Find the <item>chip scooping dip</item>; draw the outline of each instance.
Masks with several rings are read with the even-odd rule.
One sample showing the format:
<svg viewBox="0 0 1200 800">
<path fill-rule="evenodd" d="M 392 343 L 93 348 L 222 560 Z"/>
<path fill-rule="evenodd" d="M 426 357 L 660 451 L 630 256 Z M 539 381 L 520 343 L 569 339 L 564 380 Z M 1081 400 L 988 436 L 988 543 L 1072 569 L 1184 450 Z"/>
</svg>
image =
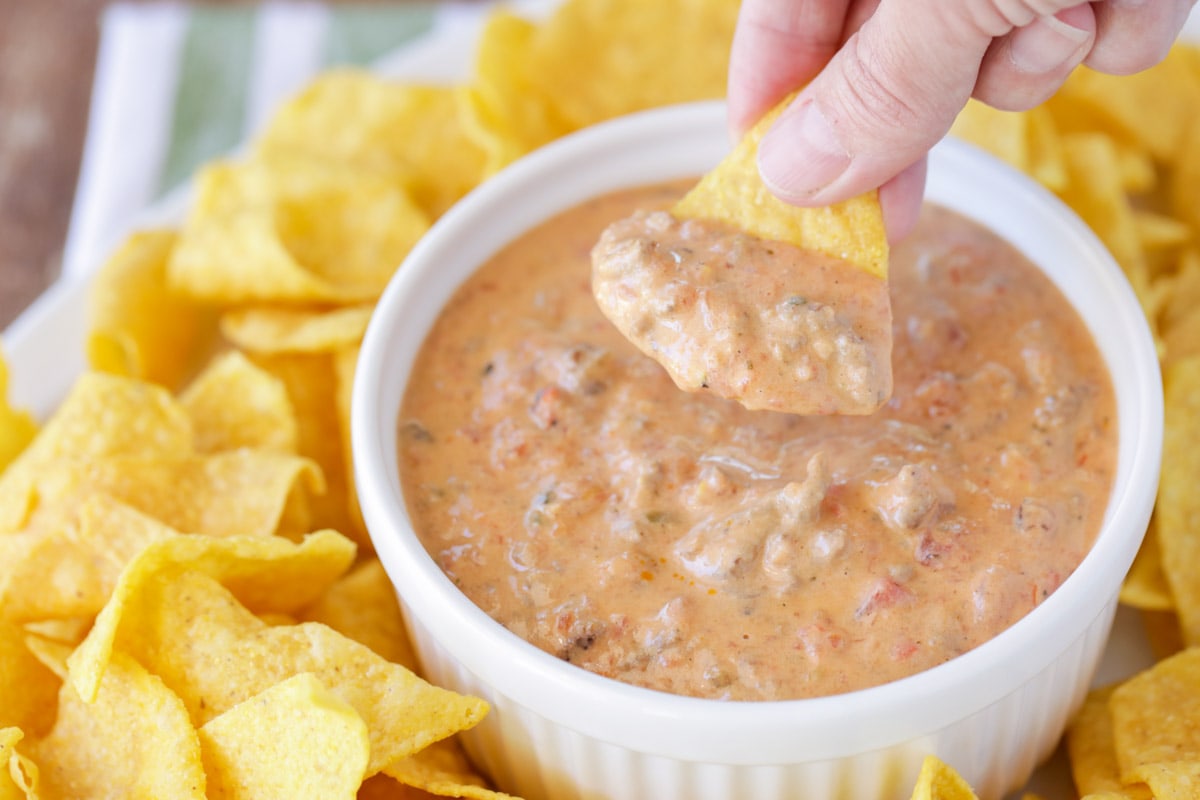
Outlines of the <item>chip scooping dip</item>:
<svg viewBox="0 0 1200 800">
<path fill-rule="evenodd" d="M 790 206 L 772 195 L 759 176 L 756 160 L 758 142 L 783 108 L 783 103 L 758 122 L 727 157 L 669 210 L 640 211 L 607 227 L 592 252 L 594 296 L 603 312 L 639 349 L 662 364 L 680 388 L 735 399 L 748 408 L 807 414 L 866 414 L 875 411 L 892 395 L 891 314 L 887 278 L 888 245 L 875 192 L 829 207 L 810 209 Z"/>
</svg>

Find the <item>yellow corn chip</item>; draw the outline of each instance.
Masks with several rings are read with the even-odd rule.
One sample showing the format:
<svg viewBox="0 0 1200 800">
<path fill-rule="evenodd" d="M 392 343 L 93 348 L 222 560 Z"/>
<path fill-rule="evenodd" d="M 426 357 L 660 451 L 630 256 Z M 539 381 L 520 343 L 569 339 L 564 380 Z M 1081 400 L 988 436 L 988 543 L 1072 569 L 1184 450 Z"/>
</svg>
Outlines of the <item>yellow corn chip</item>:
<svg viewBox="0 0 1200 800">
<path fill-rule="evenodd" d="M 1138 143 L 1162 163 L 1173 160 L 1183 143 L 1186 132 L 1200 109 L 1200 79 L 1191 72 L 1184 56 L 1178 49 L 1173 49 L 1159 65 L 1134 75 L 1114 76 L 1083 67 L 1074 71 L 1058 94 L 1086 108 L 1101 121 L 1102 128 L 1118 130 L 1122 137 Z"/>
<path fill-rule="evenodd" d="M 197 175 L 197 197 L 167 267 L 170 285 L 177 291 L 202 300 L 226 304 L 267 301 L 290 302 L 359 302 L 377 297 L 400 262 L 428 227 L 428 217 L 393 180 L 370 171 L 302 158 L 282 158 L 274 162 L 214 163 Z"/>
<path fill-rule="evenodd" d="M 199 739 L 182 702 L 161 681 L 128 656 L 115 653 L 91 702 L 82 701 L 69 681 L 63 684 L 59 697 L 58 716 L 51 733 L 32 747 L 32 755 L 40 770 L 42 796 L 49 798 L 107 797 L 205 800 L 205 782 Z"/>
<path fill-rule="evenodd" d="M 476 800 L 499 800 L 513 796 L 487 788 L 486 782 L 473 768 L 455 739 L 446 739 L 433 744 L 413 755 L 392 763 L 384 769 L 384 773 L 404 785 L 414 787 L 438 796 L 469 798 Z"/>
<path fill-rule="evenodd" d="M 68 396 L 32 442 L 0 477 L 0 531 L 12 531 L 23 527 L 31 509 L 34 484 L 47 463 L 68 457 L 79 460 L 119 454 L 179 454 L 189 452 L 192 446 L 192 433 L 189 421 L 167 390 L 149 383 L 97 373 L 86 373 L 77 380 Z"/>
<path fill-rule="evenodd" d="M 448 87 L 401 84 L 365 72 L 342 69 L 320 75 L 276 113 L 257 142 L 258 155 L 270 158 L 303 154 L 325 158 L 340 165 L 390 174 L 401 181 L 424 211 L 434 219 L 479 182 L 483 172 L 484 153 L 465 134 L 457 106 L 455 89 Z"/>
<path fill-rule="evenodd" d="M 196 452 L 211 453 L 242 448 L 259 448 L 282 453 L 296 453 L 298 446 L 297 424 L 285 385 L 275 377 L 256 366 L 238 351 L 231 351 L 215 357 L 179 397 L 180 403 L 192 422 Z"/>
<path fill-rule="evenodd" d="M 38 800 L 39 796 L 38 792 L 39 776 L 36 765 L 17 750 L 17 745 L 24 737 L 23 731 L 16 727 L 0 728 L 0 800 Z"/>
<path fill-rule="evenodd" d="M 1151 795 L 1145 786 L 1133 785 L 1127 786 L 1121 781 L 1114 743 L 1109 701 L 1115 686 L 1091 691 L 1068 727 L 1066 739 L 1074 782 L 1079 795 L 1103 797 L 1110 793 L 1115 797 L 1126 797 L 1151 800 Z"/>
<path fill-rule="evenodd" d="M 681 0 L 671 3 L 645 2 L 614 3 L 609 0 L 571 0 L 560 5 L 554 14 L 538 28 L 529 46 L 529 73 L 573 129 L 631 112 L 673 103 L 724 97 L 730 49 L 739 3 L 734 0 Z"/>
<path fill-rule="evenodd" d="M 1145 781 L 1144 768 L 1155 764 L 1200 761 L 1200 648 L 1193 648 L 1156 663 L 1153 667 L 1133 677 L 1114 690 L 1109 703 L 1112 718 L 1113 738 L 1121 779 L 1128 783 Z"/>
<path fill-rule="evenodd" d="M 784 203 L 769 192 L 759 175 L 756 158 L 759 141 L 786 105 L 786 100 L 762 118 L 743 138 L 723 161 L 700 181 L 673 209 L 674 215 L 681 218 L 713 219 L 731 224 L 758 238 L 785 242 L 847 261 L 879 277 L 887 278 L 888 245 L 877 193 L 872 192 L 829 207 L 801 208 Z"/>
<path fill-rule="evenodd" d="M 125 565 L 150 543 L 175 534 L 171 528 L 106 494 L 98 493 L 88 497 L 79 507 L 77 516 L 71 519 L 62 516 L 60 525 L 37 528 L 0 537 L 0 561 L 6 568 L 0 575 L 0 615 L 10 620 L 21 621 L 90 617 L 99 612 L 111 593 Z"/>
<path fill-rule="evenodd" d="M 201 726 L 199 732 L 210 800 L 272 800 L 276 798 L 323 800 L 354 799 L 370 757 L 366 725 L 353 708 L 327 690 L 313 675 L 300 673 L 233 707 Z"/>
<path fill-rule="evenodd" d="M 1164 377 L 1165 409 L 1162 471 L 1156 507 L 1158 541 L 1161 548 L 1163 569 L 1176 604 L 1185 642 L 1190 645 L 1200 644 L 1200 496 L 1195 489 L 1200 479 L 1200 449 L 1194 445 L 1200 438 L 1200 356 L 1190 356 L 1166 366 Z"/>
<path fill-rule="evenodd" d="M 483 174 L 490 175 L 527 153 L 569 132 L 572 127 L 562 119 L 547 96 L 537 87 L 530 68 L 529 49 L 538 29 L 534 23 L 503 9 L 490 13 L 480 36 L 472 78 L 460 89 L 459 100 L 465 133 L 488 155 Z"/>
<path fill-rule="evenodd" d="M 180 531 L 214 536 L 247 535 L 267 536 L 281 531 L 283 521 L 290 518 L 286 507 L 299 486 L 306 491 L 321 492 L 321 475 L 311 461 L 291 454 L 242 449 L 206 455 L 171 457 L 135 456 L 114 456 L 87 461 L 62 461 L 37 479 L 36 490 L 48 516 L 57 513 L 60 508 L 74 508 L 93 493 L 104 493 Z"/>
<path fill-rule="evenodd" d="M 1172 217 L 1143 210 L 1136 210 L 1134 216 L 1135 226 L 1144 249 L 1161 249 L 1181 247 L 1191 241 L 1192 233 L 1188 225 Z"/>
<path fill-rule="evenodd" d="M 8 365 L 0 354 L 0 476 L 8 466 L 30 444 L 37 432 L 37 424 L 28 412 L 10 407 L 8 399 Z M 0 519 L 4 515 L 0 511 Z"/>
<path fill-rule="evenodd" d="M 1168 281 L 1170 286 L 1161 316 L 1161 324 L 1168 336 L 1174 327 L 1200 307 L 1200 249 L 1193 247 L 1184 250 L 1178 258 L 1176 272 L 1163 279 Z"/>
<path fill-rule="evenodd" d="M 955 120 L 949 133 L 984 149 L 1034 178 L 1053 191 L 1059 191 L 1066 187 L 1067 177 L 1063 149 L 1052 117 L 1047 109 L 1039 107 L 1026 112 L 1008 112 L 995 109 L 973 98 Z"/>
<path fill-rule="evenodd" d="M 25 642 L 26 634 L 22 627 L 0 620 L 0 728 L 14 726 L 34 735 L 44 735 L 54 720 L 54 708 L 60 680 L 31 653 Z M 0 772 L 8 762 L 0 758 Z"/>
<path fill-rule="evenodd" d="M 365 528 L 349 511 L 352 505 L 348 463 L 344 455 L 349 443 L 344 440 L 338 409 L 338 378 L 335 366 L 335 356 L 328 353 L 286 354 L 255 357 L 258 365 L 281 380 L 287 388 L 299 425 L 299 451 L 301 455 L 314 461 L 320 467 L 325 483 L 325 490 L 320 496 L 311 498 L 312 514 L 311 527 L 329 527 L 343 532 L 368 551 L 371 546 Z"/>
<path fill-rule="evenodd" d="M 1149 786 L 1155 800 L 1194 800 L 1200 796 L 1200 761 L 1178 762 L 1153 764 L 1142 766 L 1134 771 L 1135 775 Z"/>
<path fill-rule="evenodd" d="M 363 782 L 357 796 L 358 800 L 433 800 L 436 796 L 422 790 L 404 785 L 383 773 L 379 773 Z"/>
<path fill-rule="evenodd" d="M 368 647 L 386 660 L 416 671 L 417 663 L 401 614 L 394 588 L 378 559 L 372 558 L 363 562 L 352 571 L 340 579 L 314 604 L 301 612 L 300 618 L 305 621 L 320 622 L 341 634 Z"/>
<path fill-rule="evenodd" d="M 1193 309 L 1184 310 L 1182 318 L 1175 319 L 1163 335 L 1165 347 L 1164 364 L 1168 367 L 1174 364 L 1200 355 L 1200 309 Z"/>
<path fill-rule="evenodd" d="M 251 308 L 232 310 L 221 318 L 221 331 L 226 338 L 240 348 L 258 354 L 303 353 L 329 352 L 347 346 L 355 345 L 361 341 L 373 311 L 373 306 L 356 306 L 328 311 L 315 311 L 279 308 Z"/>
<path fill-rule="evenodd" d="M 24 623 L 23 628 L 34 636 L 74 647 L 80 643 L 92 626 L 92 617 L 87 617 L 70 617 L 58 619 L 47 619 Z"/>
<path fill-rule="evenodd" d="M 362 514 L 356 489 L 352 447 L 351 422 L 351 410 L 354 378 L 360 347 L 355 345 L 343 348 L 335 353 L 333 358 L 336 383 L 335 404 L 342 444 L 343 468 L 347 485 L 346 495 L 347 509 L 353 530 L 357 532 L 362 541 L 361 545 L 365 549 L 374 551 Z"/>
<path fill-rule="evenodd" d="M 1188 223 L 1194 231 L 1200 231 L 1200 147 L 1194 144 L 1200 136 L 1200 118 L 1196 118 L 1192 123 L 1186 138 L 1191 144 L 1181 149 L 1174 164 L 1174 172 L 1170 185 L 1171 212 L 1174 216 Z"/>
<path fill-rule="evenodd" d="M 1157 170 L 1153 159 L 1147 151 L 1137 146 L 1126 144 L 1115 138 L 1114 143 L 1117 148 L 1118 160 L 1122 184 L 1125 190 L 1130 193 L 1146 193 L 1154 189 L 1159 180 Z"/>
<path fill-rule="evenodd" d="M 1078 133 L 1065 136 L 1064 142 L 1069 182 L 1061 194 L 1062 199 L 1076 211 L 1106 245 L 1127 273 L 1134 271 L 1145 262 L 1132 207 L 1124 191 L 1118 157 L 1117 147 L 1108 135 L 1097 133 Z"/>
<path fill-rule="evenodd" d="M 232 537 L 221 539 L 203 536 L 177 535 L 148 545 L 126 568 L 86 639 L 73 653 L 70 660 L 71 678 L 82 698 L 91 702 L 117 641 L 122 635 L 123 619 L 141 600 L 145 585 L 161 575 L 173 576 L 184 569 L 208 575 L 230 590 L 242 605 L 256 613 L 290 613 L 312 604 L 351 564 L 356 550 L 352 542 L 334 531 L 317 531 L 298 544 L 279 537 Z"/>
<path fill-rule="evenodd" d="M 128 652 L 155 672 L 182 698 L 196 724 L 203 725 L 216 716 L 282 680 L 302 672 L 311 672 L 338 697 L 352 705 L 367 723 L 371 741 L 370 774 L 445 737 L 476 724 L 486 711 L 486 703 L 430 686 L 403 667 L 386 662 L 369 649 L 316 622 L 273 628 L 255 617 L 216 581 L 199 572 L 158 573 L 149 577 L 126 603 L 114 650 Z"/>
<path fill-rule="evenodd" d="M 1120 590 L 1120 602 L 1139 609 L 1165 611 L 1174 608 L 1174 602 L 1162 568 L 1160 547 L 1158 542 L 1157 523 L 1153 518 L 1140 549 Z"/>
<path fill-rule="evenodd" d="M 96 274 L 89 296 L 90 333 L 87 343 L 88 358 L 92 369 L 151 381 L 173 389 L 179 386 L 197 365 L 200 353 L 210 342 L 214 331 L 211 313 L 190 300 L 171 292 L 167 285 L 167 263 L 176 240 L 176 232 L 169 230 L 152 230 L 132 234 Z"/>
<path fill-rule="evenodd" d="M 924 761 L 911 797 L 914 800 L 977 800 L 977 797 L 967 782 L 951 767 L 934 756 L 927 756 Z"/>
</svg>

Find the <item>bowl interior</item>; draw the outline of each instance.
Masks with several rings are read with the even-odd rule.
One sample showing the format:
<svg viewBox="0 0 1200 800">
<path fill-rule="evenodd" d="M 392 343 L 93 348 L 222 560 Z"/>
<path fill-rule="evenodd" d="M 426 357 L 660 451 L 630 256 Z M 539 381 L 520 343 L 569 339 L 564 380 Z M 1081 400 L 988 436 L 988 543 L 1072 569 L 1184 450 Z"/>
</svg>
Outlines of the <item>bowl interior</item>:
<svg viewBox="0 0 1200 800">
<path fill-rule="evenodd" d="M 632 186 L 696 175 L 712 167 L 729 150 L 723 103 L 701 103 L 646 112 L 580 132 L 548 146 L 489 180 L 444 216 L 410 254 L 378 305 L 362 347 L 353 396 L 352 433 L 356 476 L 364 513 L 377 551 L 408 608 L 467 669 L 500 692 L 549 718 L 593 737 L 669 757 L 730 763 L 772 763 L 801 749 L 813 759 L 878 749 L 928 733 L 995 702 L 1050 665 L 1058 653 L 1111 604 L 1146 528 L 1157 482 L 1162 429 L 1161 386 L 1157 358 L 1142 313 L 1121 271 L 1093 233 L 1059 201 L 1025 177 L 972 147 L 947 139 L 931 153 L 927 198 L 976 220 L 1008 240 L 1045 271 L 1082 315 L 1112 373 L 1119 415 L 1119 455 L 1114 487 L 1101 533 L 1082 565 L 1050 598 L 999 637 L 939 667 L 890 684 L 833 697 L 764 703 L 727 703 L 674 696 L 618 683 L 565 664 L 509 633 L 466 599 L 427 555 L 412 530 L 401 493 L 396 446 L 397 414 L 415 357 L 442 306 L 465 279 L 494 252 L 543 219 L 598 194 Z"/>
</svg>

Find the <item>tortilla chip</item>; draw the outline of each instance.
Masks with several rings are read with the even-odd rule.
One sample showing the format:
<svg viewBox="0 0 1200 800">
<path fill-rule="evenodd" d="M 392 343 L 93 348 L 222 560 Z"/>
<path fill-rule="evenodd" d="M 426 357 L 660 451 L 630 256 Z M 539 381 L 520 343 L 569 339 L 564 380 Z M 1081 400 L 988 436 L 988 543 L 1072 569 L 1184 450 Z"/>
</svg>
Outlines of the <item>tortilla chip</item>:
<svg viewBox="0 0 1200 800">
<path fill-rule="evenodd" d="M 1200 761 L 1189 761 L 1146 765 L 1135 770 L 1136 776 L 1147 784 L 1153 794 L 1155 800 L 1194 800 L 1200 796 Z"/>
<path fill-rule="evenodd" d="M 1122 585 L 1120 593 L 1120 601 L 1126 605 L 1145 610 L 1167 611 L 1174 608 L 1174 602 L 1162 566 L 1156 519 L 1152 519 L 1140 549 Z"/>
<path fill-rule="evenodd" d="M 338 409 L 338 378 L 334 356 L 327 353 L 309 354 L 286 354 L 254 357 L 258 365 L 281 380 L 287 388 L 299 425 L 299 453 L 317 463 L 323 476 L 325 489 L 319 496 L 310 498 L 312 516 L 311 527 L 329 527 L 343 532 L 368 551 L 371 547 L 365 528 L 349 511 L 352 506 L 349 470 L 345 452 L 349 445 L 345 440 Z"/>
<path fill-rule="evenodd" d="M 23 625 L 24 629 L 31 634 L 43 639 L 69 645 L 73 648 L 81 642 L 91 628 L 93 618 L 80 616 L 55 619 L 47 619 L 28 622 Z"/>
<path fill-rule="evenodd" d="M 48 515 L 62 507 L 74 508 L 92 494 L 103 493 L 158 519 L 178 531 L 216 536 L 245 535 L 267 536 L 281 531 L 295 487 L 303 487 L 305 491 L 321 492 L 321 475 L 311 461 L 297 456 L 263 450 L 242 449 L 206 455 L 168 457 L 113 456 L 88 462 L 70 461 L 58 462 L 55 470 L 39 477 L 35 487 Z"/>
<path fill-rule="evenodd" d="M 1169 187 L 1170 195 L 1170 208 L 1173 215 L 1189 224 L 1194 231 L 1200 231 L 1200 147 L 1194 144 L 1200 136 L 1200 116 L 1192 121 L 1186 140 L 1192 145 L 1181 148 L 1174 164 L 1174 170 Z"/>
<path fill-rule="evenodd" d="M 1184 250 L 1179 256 L 1175 273 L 1164 279 L 1169 282 L 1168 296 L 1161 313 L 1161 324 L 1169 338 L 1171 334 L 1171 329 L 1190 316 L 1194 316 L 1200 307 L 1200 249 L 1193 247 Z M 1187 348 L 1200 353 L 1200 346 Z M 1168 348 L 1168 355 L 1174 355 L 1172 351 Z"/>
<path fill-rule="evenodd" d="M 367 765 L 370 747 L 366 725 L 354 709 L 326 689 L 313 675 L 302 673 L 289 678 L 211 719 L 199 729 L 209 799 L 267 800 L 286 798 L 297 800 L 354 800 Z"/>
<path fill-rule="evenodd" d="M 911 797 L 914 800 L 978 800 L 970 786 L 954 769 L 934 756 L 927 756 L 924 761 Z"/>
<path fill-rule="evenodd" d="M 317 531 L 298 544 L 279 537 L 232 537 L 221 539 L 203 536 L 177 535 L 147 546 L 126 568 L 86 639 L 73 653 L 70 660 L 71 679 L 82 698 L 90 702 L 95 695 L 116 643 L 133 635 L 124 632 L 126 614 L 137 613 L 147 584 L 165 575 L 167 580 L 184 570 L 209 575 L 232 593 L 241 605 L 257 613 L 291 613 L 312 604 L 353 562 L 355 551 L 353 543 L 334 531 Z"/>
<path fill-rule="evenodd" d="M 1170 162 L 1183 144 L 1189 127 L 1200 109 L 1200 78 L 1191 73 L 1184 55 L 1177 49 L 1173 49 L 1163 61 L 1154 67 L 1133 75 L 1110 75 L 1085 67 L 1074 70 L 1058 94 L 1086 108 L 1101 122 L 1102 127 L 1118 131 L 1121 136 L 1136 143 L 1151 153 L 1159 162 Z"/>
<path fill-rule="evenodd" d="M 60 680 L 38 660 L 25 643 L 27 633 L 18 625 L 0 620 L 0 728 L 14 726 L 34 735 L 44 735 L 53 723 Z M 6 766 L 6 760 L 0 757 L 0 772 Z"/>
<path fill-rule="evenodd" d="M 416 659 L 401 613 L 394 587 L 377 557 L 363 562 L 333 584 L 321 598 L 300 613 L 300 619 L 324 624 L 341 634 L 366 646 L 389 662 L 401 665 L 413 671 L 418 669 Z"/>
<path fill-rule="evenodd" d="M 401 783 L 440 796 L 468 798 L 475 800 L 499 800 L 514 797 L 488 788 L 486 781 L 473 768 L 462 749 L 454 738 L 438 742 L 409 757 L 393 762 L 384 769 L 384 773 Z"/>
<path fill-rule="evenodd" d="M 1143 781 L 1149 776 L 1143 769 L 1154 764 L 1200 761 L 1200 648 L 1193 648 L 1161 661 L 1130 679 L 1114 690 L 1109 703 L 1112 718 L 1113 738 L 1121 779 L 1128 783 Z"/>
<path fill-rule="evenodd" d="M 9 464 L 19 456 L 34 438 L 37 432 L 37 425 L 31 414 L 25 411 L 13 408 L 8 402 L 8 365 L 0 353 L 0 476 L 4 473 Z"/>
<path fill-rule="evenodd" d="M 536 24 L 506 10 L 498 9 L 489 14 L 477 45 L 473 75 L 460 90 L 459 103 L 465 132 L 486 155 L 484 175 L 490 176 L 518 158 L 571 131 L 571 125 L 561 117 L 551 101 L 537 86 L 530 65 L 529 48 L 537 33 Z"/>
<path fill-rule="evenodd" d="M 359 344 L 365 332 L 373 309 L 372 305 L 320 311 L 278 308 L 250 308 L 234 310 L 224 315 L 221 320 L 221 329 L 224 336 L 238 347 L 257 354 L 310 353 L 330 352 L 344 347 Z"/>
<path fill-rule="evenodd" d="M 213 453 L 244 448 L 261 449 L 282 453 L 296 453 L 298 445 L 297 422 L 284 383 L 257 366 L 238 351 L 229 351 L 214 358 L 180 396 L 179 401 L 192 423 L 195 440 L 195 450 L 199 453 Z"/>
<path fill-rule="evenodd" d="M 484 154 L 464 132 L 453 88 L 393 82 L 362 71 L 343 69 L 323 73 L 276 112 L 256 145 L 260 158 L 294 157 L 299 154 L 331 160 L 337 164 L 387 174 L 400 181 L 430 218 L 439 216 L 482 179 Z"/>
<path fill-rule="evenodd" d="M 351 419 L 351 412 L 354 377 L 360 349 L 358 344 L 341 349 L 334 354 L 334 370 L 336 381 L 335 405 L 342 445 L 343 467 L 347 485 L 346 494 L 347 510 L 352 526 L 364 548 L 373 551 L 374 547 L 369 537 L 357 494 L 352 446 Z"/>
<path fill-rule="evenodd" d="M 89 362 L 94 370 L 151 381 L 172 389 L 176 389 L 198 364 L 200 354 L 209 344 L 215 331 L 211 313 L 194 302 L 171 291 L 167 284 L 167 264 L 176 241 L 176 233 L 171 230 L 151 230 L 132 234 L 101 268 L 94 279 L 88 296 L 90 331 L 86 346 Z"/>
<path fill-rule="evenodd" d="M 622 114 L 669 104 L 724 97 L 730 50 L 739 4 L 733 0 L 681 0 L 671 3 L 641 2 L 614 3 L 609 0 L 572 0 L 564 3 L 536 31 L 529 46 L 529 71 L 540 91 L 549 97 L 572 129 L 581 128 Z"/>
<path fill-rule="evenodd" d="M 1076 789 L 1081 796 L 1102 797 L 1110 793 L 1114 796 L 1151 800 L 1150 793 L 1145 786 L 1135 785 L 1127 786 L 1121 781 L 1114 743 L 1112 721 L 1109 709 L 1109 702 L 1115 687 L 1111 686 L 1091 691 L 1068 727 L 1066 738 L 1072 773 Z"/>
<path fill-rule="evenodd" d="M 39 771 L 34 763 L 17 750 L 17 746 L 24 737 L 23 731 L 18 727 L 0 728 L 0 800 L 38 800 Z"/>
<path fill-rule="evenodd" d="M 169 282 L 176 291 L 201 300 L 228 305 L 253 302 L 359 302 L 377 297 L 409 250 L 428 228 L 428 217 L 395 181 L 370 171 L 346 165 L 295 158 L 281 158 L 274 162 L 212 163 L 197 174 L 197 196 L 168 265 Z"/>
<path fill-rule="evenodd" d="M 1078 133 L 1064 136 L 1064 146 L 1069 182 L 1059 196 L 1078 213 L 1110 250 L 1115 258 L 1128 274 L 1144 264 L 1144 257 L 1132 207 L 1123 187 L 1116 143 L 1103 133 Z"/>
<path fill-rule="evenodd" d="M 0 561 L 6 568 L 0 575 L 0 616 L 19 622 L 50 619 L 88 618 L 99 612 L 112 592 L 125 565 L 152 542 L 176 534 L 171 528 L 106 494 L 98 493 L 88 497 L 71 519 L 63 517 L 60 525 L 33 529 L 0 537 Z"/>
<path fill-rule="evenodd" d="M 1185 642 L 1190 645 L 1200 644 L 1200 494 L 1195 490 L 1200 478 L 1200 448 L 1195 447 L 1200 438 L 1200 356 L 1190 356 L 1167 365 L 1164 376 L 1165 412 L 1162 470 L 1155 512 L 1163 569 L 1176 604 Z"/>
<path fill-rule="evenodd" d="M 403 667 L 386 662 L 369 649 L 316 622 L 273 628 L 257 618 L 217 581 L 197 571 L 174 573 L 161 571 L 149 577 L 126 603 L 114 650 L 127 651 L 161 677 L 182 698 L 194 722 L 199 726 L 282 680 L 302 672 L 310 672 L 339 697 L 354 707 L 367 724 L 372 743 L 368 775 L 445 737 L 476 724 L 486 711 L 486 703 L 430 686 Z"/>
<path fill-rule="evenodd" d="M 92 372 L 80 376 L 59 408 L 31 443 L 0 477 L 0 531 L 14 531 L 23 527 L 33 506 L 35 483 L 47 464 L 68 457 L 81 461 L 104 456 L 131 455 L 178 454 L 189 452 L 192 446 L 192 426 L 183 411 L 164 388 L 140 381 Z"/>
<path fill-rule="evenodd" d="M 91 702 L 83 702 L 70 682 L 63 683 L 59 697 L 58 716 L 51 733 L 32 747 L 32 756 L 40 768 L 42 796 L 50 798 L 85 797 L 132 797 L 205 800 L 205 777 L 202 765 L 199 738 L 180 699 L 133 659 L 115 652 Z"/>
<path fill-rule="evenodd" d="M 950 134 L 980 147 L 1034 178 L 1053 191 L 1060 191 L 1066 186 L 1067 176 L 1062 144 L 1050 112 L 1042 106 L 1025 112 L 1008 112 L 995 109 L 972 98 L 956 119 L 951 129 Z"/>
<path fill-rule="evenodd" d="M 888 245 L 877 193 L 872 192 L 832 206 L 817 208 L 802 208 L 790 205 L 772 195 L 761 179 L 756 160 L 758 142 L 789 101 L 784 101 L 760 120 L 717 167 L 705 176 L 673 209 L 673 215 L 682 218 L 713 219 L 727 223 L 761 239 L 780 241 L 842 259 L 882 278 L 887 277 Z"/>
</svg>

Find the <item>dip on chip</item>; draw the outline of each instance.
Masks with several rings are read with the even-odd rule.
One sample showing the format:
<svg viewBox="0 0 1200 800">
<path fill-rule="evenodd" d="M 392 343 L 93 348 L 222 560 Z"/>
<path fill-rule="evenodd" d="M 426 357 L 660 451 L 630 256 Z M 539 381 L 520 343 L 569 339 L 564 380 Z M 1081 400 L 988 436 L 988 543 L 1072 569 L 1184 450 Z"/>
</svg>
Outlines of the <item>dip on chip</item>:
<svg viewBox="0 0 1200 800">
<path fill-rule="evenodd" d="M 669 211 L 641 211 L 606 228 L 592 252 L 594 294 L 603 313 L 640 349 L 663 365 L 680 388 L 738 400 L 746 407 L 804 414 L 867 414 L 875 411 L 892 395 L 891 314 L 886 276 L 888 247 L 877 197 L 873 193 L 830 207 L 811 209 L 791 206 L 772 196 L 759 176 L 756 161 L 758 143 L 783 106 L 767 114 L 722 162 Z"/>
</svg>

